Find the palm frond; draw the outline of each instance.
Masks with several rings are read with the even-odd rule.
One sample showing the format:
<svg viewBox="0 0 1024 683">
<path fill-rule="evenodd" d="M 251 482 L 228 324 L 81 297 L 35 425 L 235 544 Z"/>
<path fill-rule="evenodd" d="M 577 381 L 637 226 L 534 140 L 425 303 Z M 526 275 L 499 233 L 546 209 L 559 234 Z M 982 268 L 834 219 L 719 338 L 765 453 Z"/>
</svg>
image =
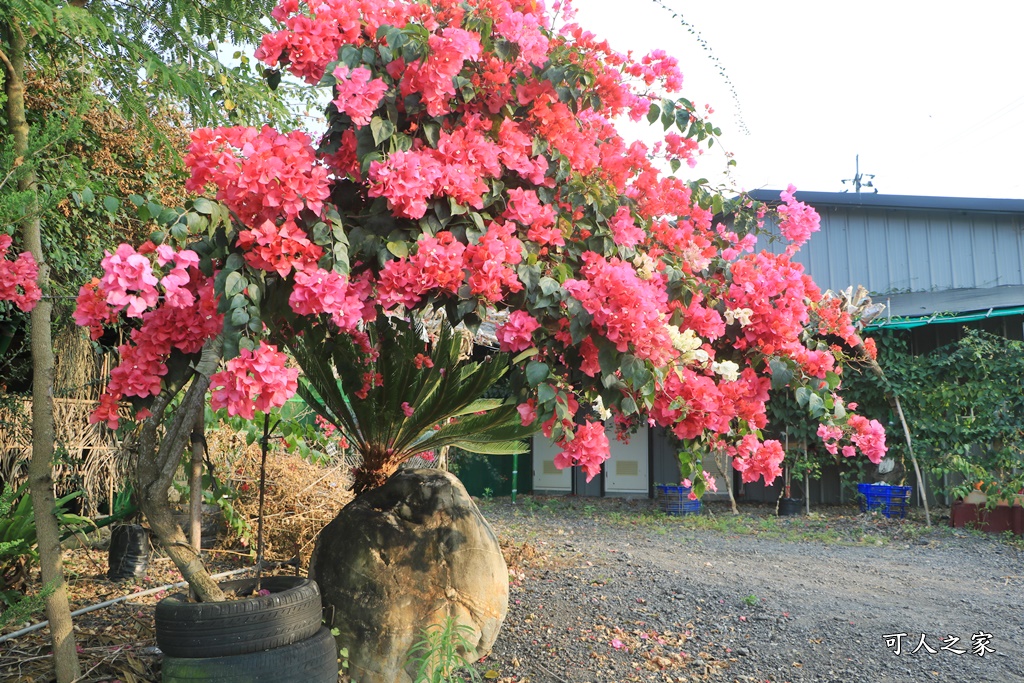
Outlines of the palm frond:
<svg viewBox="0 0 1024 683">
<path fill-rule="evenodd" d="M 445 323 L 436 340 L 428 344 L 418 321 L 381 316 L 365 330 L 376 354 L 371 358 L 346 335 L 327 337 L 322 334 L 299 334 L 287 342 L 303 372 L 299 394 L 322 416 L 343 431 L 358 452 L 387 457 L 394 465 L 416 454 L 455 445 L 471 452 L 501 454 L 524 452 L 529 448 L 520 441 L 535 430 L 521 425 L 515 405 L 502 400 L 481 398 L 508 372 L 509 359 L 501 353 L 480 362 L 460 359 L 461 338 Z M 428 356 L 430 363 L 418 362 Z"/>
<path fill-rule="evenodd" d="M 470 443 L 457 443 L 455 446 L 466 452 L 484 455 L 509 455 L 526 453 L 530 451 L 530 447 L 526 442 L 520 441 L 507 441 L 482 444 Z"/>
</svg>

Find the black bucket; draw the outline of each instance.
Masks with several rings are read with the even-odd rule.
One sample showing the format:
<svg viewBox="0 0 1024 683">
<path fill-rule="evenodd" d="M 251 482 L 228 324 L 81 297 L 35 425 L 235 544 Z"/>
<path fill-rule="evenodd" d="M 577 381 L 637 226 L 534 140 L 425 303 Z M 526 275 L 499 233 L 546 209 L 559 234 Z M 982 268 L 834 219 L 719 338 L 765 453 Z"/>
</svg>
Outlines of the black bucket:
<svg viewBox="0 0 1024 683">
<path fill-rule="evenodd" d="M 801 498 L 781 498 L 779 502 L 778 511 L 778 516 L 794 516 L 802 514 L 804 510 L 804 500 Z"/>
<path fill-rule="evenodd" d="M 136 524 L 115 526 L 112 530 L 108 556 L 108 579 L 113 580 L 130 579 L 144 575 L 148 567 L 150 552 L 150 545 L 148 531 L 140 525 Z"/>
<path fill-rule="evenodd" d="M 226 532 L 226 522 L 223 510 L 219 506 L 210 504 L 202 504 L 200 523 L 201 549 L 209 549 L 217 547 L 220 538 Z M 174 518 L 184 531 L 186 536 L 190 536 L 190 528 L 191 520 L 190 513 L 186 511 L 174 514 Z"/>
</svg>

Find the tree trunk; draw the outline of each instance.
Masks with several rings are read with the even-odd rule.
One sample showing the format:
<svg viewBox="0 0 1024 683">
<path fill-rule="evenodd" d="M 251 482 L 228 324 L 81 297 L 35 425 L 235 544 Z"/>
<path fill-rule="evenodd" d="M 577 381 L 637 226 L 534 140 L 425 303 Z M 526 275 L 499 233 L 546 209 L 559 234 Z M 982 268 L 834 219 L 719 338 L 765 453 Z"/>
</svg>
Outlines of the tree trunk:
<svg viewBox="0 0 1024 683">
<path fill-rule="evenodd" d="M 202 417 L 211 376 L 216 369 L 221 353 L 222 341 L 219 337 L 205 343 L 192 382 L 180 404 L 173 414 L 173 419 L 157 449 L 156 434 L 172 396 L 172 391 L 166 389 L 154 403 L 151 417 L 144 423 L 139 440 L 139 455 L 136 475 L 142 509 L 155 535 L 200 601 L 207 602 L 223 601 L 227 598 L 203 565 L 199 555 L 190 543 L 171 513 L 167 494 L 196 421 Z"/>
<path fill-rule="evenodd" d="M 201 552 L 202 502 L 203 498 L 202 477 L 203 465 L 205 414 L 204 409 L 196 416 L 191 439 L 191 468 L 189 486 L 189 502 L 190 542 L 197 553 Z"/>
<path fill-rule="evenodd" d="M 399 463 L 388 461 L 378 465 L 367 465 L 365 460 L 363 466 L 357 469 L 354 474 L 352 491 L 354 495 L 358 496 L 367 491 L 377 488 L 385 483 L 389 477 L 397 471 Z"/>
<path fill-rule="evenodd" d="M 54 373 L 54 357 L 51 336 L 51 303 L 43 297 L 30 313 L 30 344 L 33 374 L 32 395 L 32 455 L 29 467 L 29 479 L 37 537 L 42 583 L 53 590 L 45 599 L 53 646 L 55 671 L 59 683 L 69 683 L 81 676 L 62 565 L 62 556 L 53 489 L 52 462 L 54 447 L 53 391 Z M 9 19 L 2 29 L 9 53 L 3 59 L 6 72 L 7 118 L 16 162 L 27 155 L 29 128 L 25 115 L 25 87 L 24 76 L 27 40 L 14 20 Z M 31 206 L 20 226 L 25 249 L 31 253 L 38 265 L 38 285 L 45 294 L 48 290 L 48 269 L 42 249 L 40 218 Z M 35 193 L 36 188 L 35 173 L 31 169 L 18 181 L 18 190 Z"/>
<path fill-rule="evenodd" d="M 723 476 L 724 483 L 727 491 L 731 507 L 732 514 L 738 515 L 739 513 L 733 489 L 733 483 L 732 470 L 729 456 L 722 452 L 720 461 L 716 455 L 716 461 Z"/>
</svg>

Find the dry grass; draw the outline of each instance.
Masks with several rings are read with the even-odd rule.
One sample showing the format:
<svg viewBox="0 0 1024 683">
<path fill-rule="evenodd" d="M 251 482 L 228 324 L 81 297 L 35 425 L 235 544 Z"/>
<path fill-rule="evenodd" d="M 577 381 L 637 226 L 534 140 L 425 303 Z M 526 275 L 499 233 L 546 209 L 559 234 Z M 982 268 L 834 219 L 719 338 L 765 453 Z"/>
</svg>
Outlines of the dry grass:
<svg viewBox="0 0 1024 683">
<path fill-rule="evenodd" d="M 264 516 L 265 555 L 267 559 L 287 560 L 299 554 L 303 568 L 307 566 L 317 535 L 352 498 L 349 465 L 342 460 L 314 464 L 273 444 L 267 459 Z M 257 526 L 260 462 L 260 449 L 258 443 L 246 445 L 244 435 L 221 429 L 207 434 L 211 458 L 218 470 L 218 476 L 225 478 L 240 495 L 233 507 L 247 520 L 252 530 L 254 545 Z M 225 541 L 245 542 L 236 536 Z"/>
</svg>

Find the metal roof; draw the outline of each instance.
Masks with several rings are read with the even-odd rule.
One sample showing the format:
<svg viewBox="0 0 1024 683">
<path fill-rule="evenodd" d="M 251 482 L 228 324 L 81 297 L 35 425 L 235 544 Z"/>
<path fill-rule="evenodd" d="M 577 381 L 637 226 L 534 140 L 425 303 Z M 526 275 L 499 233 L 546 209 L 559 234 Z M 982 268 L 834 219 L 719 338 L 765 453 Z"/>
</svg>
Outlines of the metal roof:
<svg viewBox="0 0 1024 683">
<path fill-rule="evenodd" d="M 822 289 L 838 291 L 860 284 L 870 291 L 875 302 L 888 304 L 888 316 L 903 318 L 988 311 L 1024 306 L 1024 200 L 798 192 L 795 197 L 819 210 L 821 227 L 794 257 Z M 778 202 L 779 192 L 760 190 L 750 194 L 759 201 Z M 781 252 L 784 244 L 761 239 L 759 247 Z M 768 224 L 770 233 L 778 229 Z"/>
<path fill-rule="evenodd" d="M 797 191 L 795 195 L 796 199 L 816 207 L 833 206 L 847 206 L 867 208 L 969 212 L 976 213 L 1003 213 L 1024 215 L 1024 199 L 969 198 L 929 196 L 812 192 Z M 764 202 L 778 202 L 781 191 L 764 189 L 748 192 L 753 199 Z"/>
</svg>

